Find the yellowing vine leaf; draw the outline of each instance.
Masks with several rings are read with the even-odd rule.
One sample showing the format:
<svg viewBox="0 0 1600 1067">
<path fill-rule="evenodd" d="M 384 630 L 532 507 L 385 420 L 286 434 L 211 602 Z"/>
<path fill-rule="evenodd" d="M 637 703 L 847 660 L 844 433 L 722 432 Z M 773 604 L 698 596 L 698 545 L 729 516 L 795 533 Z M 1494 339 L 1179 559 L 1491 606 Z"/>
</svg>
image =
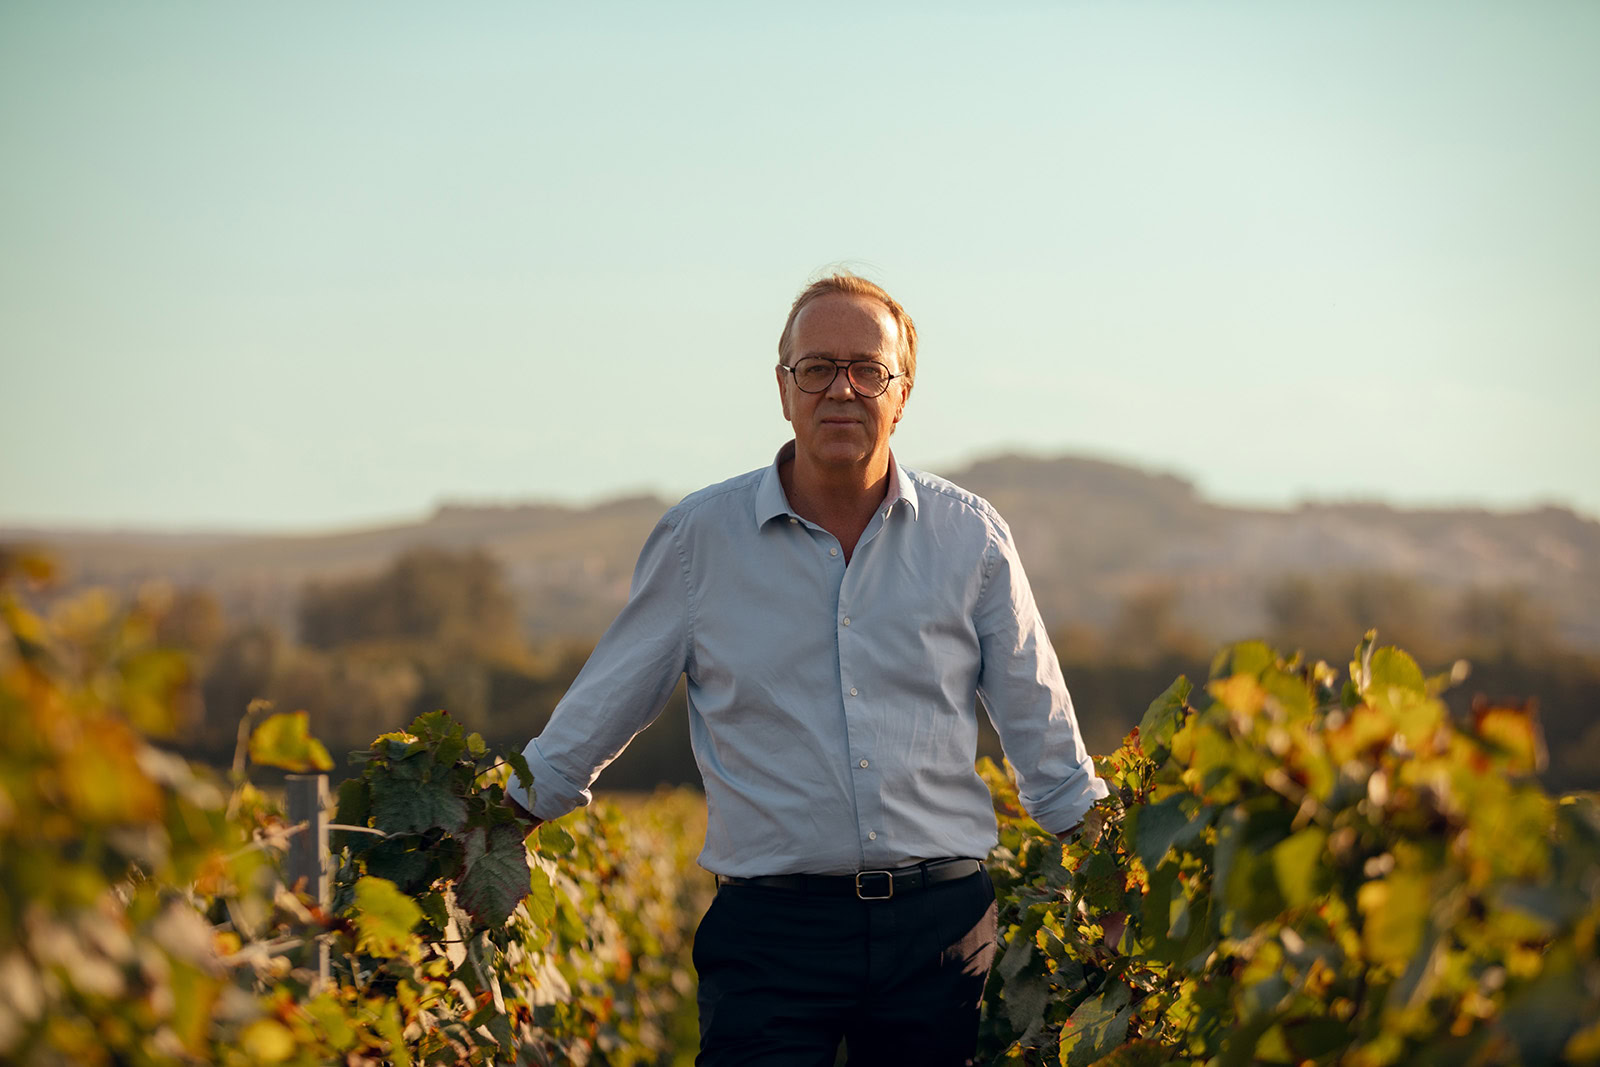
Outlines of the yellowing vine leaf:
<svg viewBox="0 0 1600 1067">
<path fill-rule="evenodd" d="M 277 767 L 297 773 L 332 770 L 334 764 L 328 752 L 321 742 L 310 736 L 308 714 L 304 711 L 271 715 L 255 728 L 250 738 L 249 755 L 252 762 L 260 765 Z"/>
</svg>

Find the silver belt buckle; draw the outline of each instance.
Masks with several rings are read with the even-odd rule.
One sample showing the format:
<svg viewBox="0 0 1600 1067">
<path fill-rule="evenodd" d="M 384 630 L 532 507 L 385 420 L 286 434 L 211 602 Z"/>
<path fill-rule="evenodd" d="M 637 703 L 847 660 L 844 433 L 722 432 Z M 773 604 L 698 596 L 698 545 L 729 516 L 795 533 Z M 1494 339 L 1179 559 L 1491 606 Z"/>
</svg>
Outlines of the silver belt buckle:
<svg viewBox="0 0 1600 1067">
<path fill-rule="evenodd" d="M 892 898 L 894 890 L 893 875 L 890 870 L 873 870 L 858 872 L 855 877 L 855 888 L 858 899 L 865 900 L 887 900 Z M 864 891 L 863 878 L 883 877 L 886 891 L 880 894 L 870 894 Z"/>
</svg>

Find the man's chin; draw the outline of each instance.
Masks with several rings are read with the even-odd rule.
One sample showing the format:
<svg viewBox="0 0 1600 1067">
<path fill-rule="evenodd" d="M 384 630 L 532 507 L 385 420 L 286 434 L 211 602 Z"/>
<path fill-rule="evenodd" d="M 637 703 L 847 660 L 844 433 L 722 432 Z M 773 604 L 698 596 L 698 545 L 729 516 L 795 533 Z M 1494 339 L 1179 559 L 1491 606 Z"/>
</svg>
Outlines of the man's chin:
<svg viewBox="0 0 1600 1067">
<path fill-rule="evenodd" d="M 859 467 L 871 462 L 873 451 L 863 446 L 860 441 L 819 442 L 810 452 L 814 461 L 819 467 L 834 468 L 844 468 Z"/>
</svg>

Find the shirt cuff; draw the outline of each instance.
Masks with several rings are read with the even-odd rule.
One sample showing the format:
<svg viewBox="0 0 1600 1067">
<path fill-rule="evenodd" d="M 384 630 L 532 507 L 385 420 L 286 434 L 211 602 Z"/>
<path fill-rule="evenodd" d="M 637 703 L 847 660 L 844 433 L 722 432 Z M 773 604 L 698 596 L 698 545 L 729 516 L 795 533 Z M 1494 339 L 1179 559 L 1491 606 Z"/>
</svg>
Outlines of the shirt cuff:
<svg viewBox="0 0 1600 1067">
<path fill-rule="evenodd" d="M 1109 787 L 1105 781 L 1090 773 L 1070 779 L 1044 798 L 1019 797 L 1023 806 L 1043 830 L 1052 834 L 1059 834 L 1078 825 L 1095 801 L 1109 795 Z"/>
<path fill-rule="evenodd" d="M 529 803 L 529 783 L 523 783 L 514 771 L 509 778 L 505 788 L 506 794 L 542 821 L 549 821 L 560 817 L 580 806 L 585 806 L 591 802 L 592 795 L 588 789 L 579 787 L 555 770 L 538 749 L 537 739 L 533 739 L 522 751 L 534 780 L 532 784 L 535 800 Z"/>
</svg>

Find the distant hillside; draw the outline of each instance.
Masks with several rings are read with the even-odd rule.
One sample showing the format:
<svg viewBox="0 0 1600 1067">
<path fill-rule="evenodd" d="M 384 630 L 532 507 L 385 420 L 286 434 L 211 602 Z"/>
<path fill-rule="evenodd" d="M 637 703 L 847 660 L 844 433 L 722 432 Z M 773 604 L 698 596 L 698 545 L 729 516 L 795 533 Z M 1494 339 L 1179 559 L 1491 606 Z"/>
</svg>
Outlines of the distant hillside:
<svg viewBox="0 0 1600 1067">
<path fill-rule="evenodd" d="M 1582 649 L 1600 649 L 1600 523 L 1557 507 L 1509 513 L 1470 509 L 1408 510 L 1377 504 L 1315 504 L 1282 511 L 1233 508 L 1205 500 L 1184 480 L 1098 460 L 1003 455 L 948 473 L 949 478 L 992 501 L 1011 523 L 1046 620 L 1054 629 L 1073 621 L 1106 626 L 1130 596 L 1155 585 L 1175 591 L 1179 612 L 1212 640 L 1258 631 L 1264 620 L 1263 595 L 1273 582 L 1300 572 L 1397 574 L 1436 591 L 1519 585 L 1555 617 L 1562 637 Z M 524 623 L 531 637 L 594 637 L 621 607 L 638 547 L 669 502 L 651 497 L 628 497 L 584 509 L 539 503 L 505 507 L 445 506 L 423 522 L 319 535 L 259 536 L 0 529 L 0 541 L 29 541 L 51 545 L 74 583 L 99 583 L 127 589 L 151 579 L 210 586 L 232 614 L 289 623 L 302 582 L 376 571 L 399 552 L 415 546 L 482 547 L 502 559 L 521 602 Z"/>
<path fill-rule="evenodd" d="M 1167 583 L 1181 592 L 1183 610 L 1213 638 L 1226 638 L 1257 631 L 1264 620 L 1261 598 L 1269 585 L 1292 574 L 1380 573 L 1404 576 L 1431 590 L 1453 593 L 1472 587 L 1521 587 L 1555 616 L 1562 636 L 1580 648 L 1600 649 L 1600 523 L 1559 507 L 1505 513 L 1480 509 L 1402 509 L 1374 503 L 1306 504 L 1291 510 L 1241 509 L 1207 502 L 1186 481 L 1105 462 L 1067 457 L 1043 459 L 1011 455 L 979 462 L 950 477 L 990 500 L 1009 519 L 1048 621 L 1078 618 L 1103 624 L 1128 595 L 1153 583 Z"/>
</svg>

